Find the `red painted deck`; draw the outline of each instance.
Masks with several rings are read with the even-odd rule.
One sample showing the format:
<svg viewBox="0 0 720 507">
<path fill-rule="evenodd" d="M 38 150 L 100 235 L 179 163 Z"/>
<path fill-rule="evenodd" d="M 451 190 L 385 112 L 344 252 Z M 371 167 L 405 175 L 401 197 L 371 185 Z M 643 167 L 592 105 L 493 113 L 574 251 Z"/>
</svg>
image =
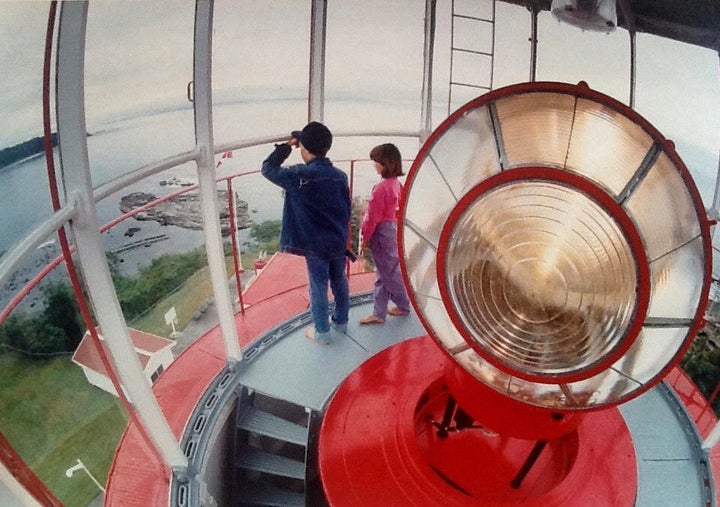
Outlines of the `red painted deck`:
<svg viewBox="0 0 720 507">
<path fill-rule="evenodd" d="M 245 346 L 255 338 L 276 325 L 309 308 L 306 268 L 304 258 L 286 254 L 276 254 L 269 262 L 258 278 L 253 281 L 243 295 L 245 313 L 237 313 L 235 319 L 240 345 Z M 156 382 L 153 388 L 159 404 L 175 436 L 179 440 L 198 402 L 213 380 L 225 365 L 225 351 L 220 328 L 215 327 L 182 352 Z M 171 471 L 158 461 L 136 425 L 131 423 L 126 430 L 118 446 L 115 459 L 109 473 L 105 499 L 105 506 L 128 507 L 132 506 L 167 505 Z M 374 273 L 350 273 L 350 294 L 365 292 L 372 288 L 375 278 Z M 360 263 L 352 265 L 356 270 Z"/>
</svg>

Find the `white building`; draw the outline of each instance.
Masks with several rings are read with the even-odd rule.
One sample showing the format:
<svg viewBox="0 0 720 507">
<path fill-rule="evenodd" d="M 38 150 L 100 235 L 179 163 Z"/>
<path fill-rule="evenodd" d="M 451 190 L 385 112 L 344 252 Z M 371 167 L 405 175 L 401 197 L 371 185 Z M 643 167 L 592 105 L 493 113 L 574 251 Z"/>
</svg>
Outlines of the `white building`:
<svg viewBox="0 0 720 507">
<path fill-rule="evenodd" d="M 147 380 L 152 384 L 159 376 L 174 360 L 172 349 L 176 342 L 170 339 L 143 332 L 132 328 L 127 328 Z M 86 331 L 78 347 L 72 357 L 72 361 L 81 367 L 88 381 L 92 384 L 116 396 L 116 391 L 110 379 L 106 368 L 102 361 L 99 353 L 94 345 L 90 332 Z M 98 327 L 98 335 L 107 353 L 107 357 L 111 357 L 101 330 Z"/>
</svg>

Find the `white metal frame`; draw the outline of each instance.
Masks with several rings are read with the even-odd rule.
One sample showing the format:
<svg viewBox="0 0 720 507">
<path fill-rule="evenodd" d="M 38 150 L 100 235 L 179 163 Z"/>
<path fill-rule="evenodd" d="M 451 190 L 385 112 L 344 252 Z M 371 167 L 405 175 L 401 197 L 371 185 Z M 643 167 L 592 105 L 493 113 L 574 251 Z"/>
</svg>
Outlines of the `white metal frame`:
<svg viewBox="0 0 720 507">
<path fill-rule="evenodd" d="M 433 97 L 432 88 L 435 36 L 436 22 L 437 0 L 426 0 L 424 24 L 423 73 L 421 111 L 420 142 L 423 143 L 429 136 L 433 129 L 432 120 L 432 104 Z"/>
<path fill-rule="evenodd" d="M 322 122 L 324 117 L 325 62 L 326 46 L 327 20 L 327 0 L 311 0 L 311 22 L 310 45 L 309 85 L 308 106 L 308 120 Z"/>
<path fill-rule="evenodd" d="M 197 160 L 198 183 L 203 221 L 203 229 L 209 270 L 220 327 L 225 346 L 227 362 L 232 365 L 240 360 L 241 354 L 228 282 L 226 273 L 218 206 L 216 175 L 214 160 L 212 112 L 212 91 L 211 87 L 213 2 L 209 0 L 198 0 L 196 4 L 195 19 L 194 67 L 193 78 L 196 144 L 200 154 Z"/>
<path fill-rule="evenodd" d="M 84 96 L 84 75 L 85 41 L 88 1 L 75 1 L 62 3 L 58 35 L 56 83 L 58 143 L 67 202 L 76 202 L 76 214 L 69 224 L 75 243 L 79 264 L 83 274 L 98 323 L 111 353 L 116 371 L 145 429 L 168 466 L 182 474 L 187 468 L 188 462 L 173 434 L 146 379 L 128 332 L 127 326 L 116 295 L 102 241 L 93 197 L 87 147 Z"/>
</svg>

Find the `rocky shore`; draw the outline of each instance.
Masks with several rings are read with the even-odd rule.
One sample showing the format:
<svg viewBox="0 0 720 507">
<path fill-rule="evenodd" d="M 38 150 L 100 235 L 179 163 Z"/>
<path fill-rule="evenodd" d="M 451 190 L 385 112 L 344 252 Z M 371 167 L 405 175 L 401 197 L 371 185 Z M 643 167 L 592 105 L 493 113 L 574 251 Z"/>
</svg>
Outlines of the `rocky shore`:
<svg viewBox="0 0 720 507">
<path fill-rule="evenodd" d="M 200 207 L 200 197 L 196 190 L 174 197 L 151 208 L 138 213 L 133 217 L 140 221 L 155 221 L 163 225 L 172 225 L 194 230 L 202 230 L 202 217 Z M 135 192 L 122 197 L 119 206 L 122 213 L 128 213 L 159 198 L 153 194 L 145 192 Z M 249 228 L 252 224 L 252 219 L 249 214 L 248 203 L 235 197 L 235 225 L 238 230 Z M 218 190 L 218 200 L 220 204 L 220 220 L 222 235 L 227 237 L 230 233 L 230 222 L 227 190 Z"/>
</svg>

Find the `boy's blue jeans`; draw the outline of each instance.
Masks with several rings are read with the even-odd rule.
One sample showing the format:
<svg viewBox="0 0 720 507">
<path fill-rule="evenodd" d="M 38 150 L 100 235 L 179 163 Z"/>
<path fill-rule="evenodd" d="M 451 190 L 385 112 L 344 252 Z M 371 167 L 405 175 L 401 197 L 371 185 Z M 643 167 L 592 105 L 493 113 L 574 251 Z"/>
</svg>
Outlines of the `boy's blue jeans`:
<svg viewBox="0 0 720 507">
<path fill-rule="evenodd" d="M 313 319 L 316 333 L 324 334 L 330 331 L 329 319 L 328 282 L 335 301 L 335 306 L 332 319 L 335 325 L 347 325 L 349 314 L 349 291 L 348 282 L 345 272 L 345 257 L 330 259 L 324 259 L 306 256 L 309 281 L 309 288 L 311 303 L 311 312 Z"/>
</svg>

